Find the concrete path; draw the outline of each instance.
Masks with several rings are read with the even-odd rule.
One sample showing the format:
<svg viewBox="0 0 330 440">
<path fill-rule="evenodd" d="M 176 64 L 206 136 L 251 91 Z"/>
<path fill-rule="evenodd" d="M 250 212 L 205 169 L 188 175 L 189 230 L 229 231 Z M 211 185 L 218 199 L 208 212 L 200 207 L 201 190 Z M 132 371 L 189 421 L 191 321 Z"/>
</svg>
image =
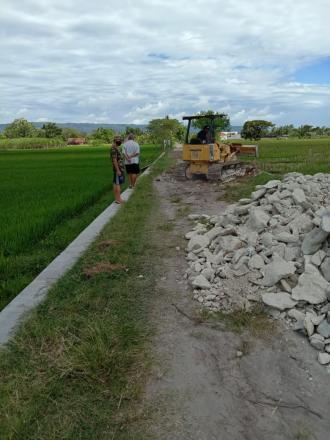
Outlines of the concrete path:
<svg viewBox="0 0 330 440">
<path fill-rule="evenodd" d="M 45 297 L 50 289 L 75 263 L 94 240 L 104 227 L 122 206 L 113 202 L 84 230 L 80 233 L 74 241 L 60 254 L 22 291 L 0 312 L 0 346 L 7 343 L 25 314 L 39 304 Z M 127 201 L 134 191 L 131 189 L 126 189 L 122 194 L 122 198 Z M 141 177 L 149 173 L 151 167 L 149 167 Z M 151 166 L 165 154 L 162 153 Z"/>
</svg>

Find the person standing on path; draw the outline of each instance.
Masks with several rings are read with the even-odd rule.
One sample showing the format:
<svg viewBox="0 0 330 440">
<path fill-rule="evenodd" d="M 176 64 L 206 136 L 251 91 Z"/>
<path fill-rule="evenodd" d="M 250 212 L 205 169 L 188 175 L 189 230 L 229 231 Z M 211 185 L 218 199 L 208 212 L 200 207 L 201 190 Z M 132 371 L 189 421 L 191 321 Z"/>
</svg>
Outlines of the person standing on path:
<svg viewBox="0 0 330 440">
<path fill-rule="evenodd" d="M 135 138 L 131 132 L 128 136 L 127 141 L 124 143 L 123 150 L 125 158 L 125 163 L 126 171 L 128 175 L 129 183 L 129 187 L 132 188 L 134 187 L 136 183 L 137 177 L 140 172 L 139 164 L 140 148 L 139 144 L 134 140 Z"/>
<path fill-rule="evenodd" d="M 120 136 L 115 136 L 112 146 L 110 150 L 110 156 L 112 161 L 113 169 L 113 185 L 114 189 L 115 201 L 118 204 L 124 203 L 124 201 L 121 197 L 121 185 L 125 182 L 123 157 L 120 148 L 122 141 Z"/>
</svg>

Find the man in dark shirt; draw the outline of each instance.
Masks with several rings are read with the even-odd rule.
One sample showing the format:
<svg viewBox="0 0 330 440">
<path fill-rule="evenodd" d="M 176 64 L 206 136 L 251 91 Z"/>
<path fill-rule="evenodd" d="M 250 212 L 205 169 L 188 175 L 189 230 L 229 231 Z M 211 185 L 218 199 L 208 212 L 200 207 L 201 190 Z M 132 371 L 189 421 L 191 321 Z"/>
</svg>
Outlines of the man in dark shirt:
<svg viewBox="0 0 330 440">
<path fill-rule="evenodd" d="M 202 144 L 206 143 L 210 143 L 211 142 L 210 137 L 210 130 L 209 132 L 210 127 L 208 126 L 204 126 L 203 129 L 198 132 L 197 137 Z"/>
<path fill-rule="evenodd" d="M 124 182 L 124 163 L 122 154 L 119 148 L 121 145 L 122 141 L 120 137 L 116 136 L 114 139 L 110 152 L 110 156 L 112 161 L 113 169 L 113 185 L 114 189 L 115 201 L 118 205 L 125 201 L 121 198 L 121 191 L 120 187 Z"/>
</svg>

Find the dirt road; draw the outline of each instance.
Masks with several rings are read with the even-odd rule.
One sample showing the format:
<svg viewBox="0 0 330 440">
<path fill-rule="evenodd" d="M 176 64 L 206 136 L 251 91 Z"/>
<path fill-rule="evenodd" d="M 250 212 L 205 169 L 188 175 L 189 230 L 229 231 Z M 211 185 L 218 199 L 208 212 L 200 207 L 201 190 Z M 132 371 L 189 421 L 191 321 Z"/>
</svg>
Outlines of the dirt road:
<svg viewBox="0 0 330 440">
<path fill-rule="evenodd" d="M 303 338 L 277 324 L 274 333 L 255 337 L 248 330 L 240 334 L 228 331 L 222 322 L 217 328 L 193 318 L 199 315 L 199 306 L 192 298 L 192 289 L 187 286 L 183 276 L 186 268 L 184 235 L 192 226 L 186 215 L 190 213 L 220 214 L 226 205 L 218 200 L 221 195 L 221 187 L 207 182 L 180 182 L 173 178 L 173 169 L 154 182 L 161 201 L 161 231 L 157 237 L 163 236 L 158 246 L 164 250 L 158 276 L 158 299 L 153 308 L 153 318 L 156 329 L 153 348 L 154 368 L 147 387 L 144 404 L 152 416 L 152 420 L 147 429 L 152 439 L 185 440 L 292 440 L 328 440 L 330 436 L 330 375 L 315 361 L 316 353 Z M 236 355 L 239 350 L 243 356 Z"/>
</svg>

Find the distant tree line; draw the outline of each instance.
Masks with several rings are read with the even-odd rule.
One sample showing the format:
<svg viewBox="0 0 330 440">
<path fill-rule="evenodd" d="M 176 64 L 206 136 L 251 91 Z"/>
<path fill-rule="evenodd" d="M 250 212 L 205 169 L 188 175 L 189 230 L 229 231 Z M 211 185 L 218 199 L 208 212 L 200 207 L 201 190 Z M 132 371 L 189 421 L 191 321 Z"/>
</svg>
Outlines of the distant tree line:
<svg viewBox="0 0 330 440">
<path fill-rule="evenodd" d="M 84 133 L 72 127 L 61 128 L 55 122 L 48 122 L 43 124 L 41 128 L 37 128 L 30 122 L 23 118 L 19 119 L 15 119 L 11 124 L 8 124 L 0 135 L 0 138 L 14 139 L 17 138 L 44 138 L 51 139 L 60 138 L 66 141 L 70 138 L 85 137 L 90 144 L 111 143 L 114 137 L 117 133 L 111 128 L 99 127 L 90 133 Z M 264 137 L 291 137 L 306 138 L 330 136 L 330 127 L 317 127 L 306 124 L 295 128 L 292 124 L 288 125 L 278 126 L 269 121 L 263 120 L 251 120 L 244 123 L 241 133 L 241 136 L 246 139 L 257 140 Z M 176 119 L 168 116 L 164 118 L 159 118 L 151 120 L 145 130 L 135 127 L 127 126 L 125 130 L 121 135 L 125 137 L 130 133 L 134 133 L 139 143 L 154 143 L 162 145 L 165 139 L 171 143 L 176 141 L 180 142 L 184 141 L 185 130 L 185 126 Z M 200 111 L 197 115 L 206 116 L 193 122 L 193 128 L 198 129 L 210 124 L 209 115 L 218 114 L 212 110 Z M 230 130 L 230 120 L 228 116 L 224 114 L 224 118 L 214 120 L 217 131 Z"/>
<path fill-rule="evenodd" d="M 241 132 L 241 136 L 246 139 L 257 140 L 265 137 L 272 138 L 290 137 L 301 138 L 325 137 L 330 136 L 330 128 L 324 126 L 322 127 L 305 124 L 295 128 L 292 124 L 288 125 L 278 126 L 269 121 L 261 120 L 252 120 L 244 122 L 243 128 Z"/>
<path fill-rule="evenodd" d="M 66 141 L 70 138 L 78 138 L 83 137 L 87 139 L 88 143 L 96 144 L 112 142 L 117 133 L 112 128 L 99 127 L 90 133 L 84 133 L 72 127 L 61 128 L 55 122 L 48 122 L 43 124 L 41 128 L 37 128 L 30 122 L 23 118 L 19 119 L 15 119 L 12 123 L 8 124 L 0 135 L 0 138 L 14 139 L 21 138 L 45 138 L 50 139 L 61 138 Z M 185 127 L 178 120 L 169 118 L 167 115 L 165 118 L 153 119 L 149 123 L 145 131 L 137 127 L 127 126 L 124 132 L 120 133 L 124 138 L 130 133 L 134 133 L 139 143 L 155 143 L 162 144 L 164 140 L 175 141 L 181 141 L 184 137 Z"/>
</svg>

